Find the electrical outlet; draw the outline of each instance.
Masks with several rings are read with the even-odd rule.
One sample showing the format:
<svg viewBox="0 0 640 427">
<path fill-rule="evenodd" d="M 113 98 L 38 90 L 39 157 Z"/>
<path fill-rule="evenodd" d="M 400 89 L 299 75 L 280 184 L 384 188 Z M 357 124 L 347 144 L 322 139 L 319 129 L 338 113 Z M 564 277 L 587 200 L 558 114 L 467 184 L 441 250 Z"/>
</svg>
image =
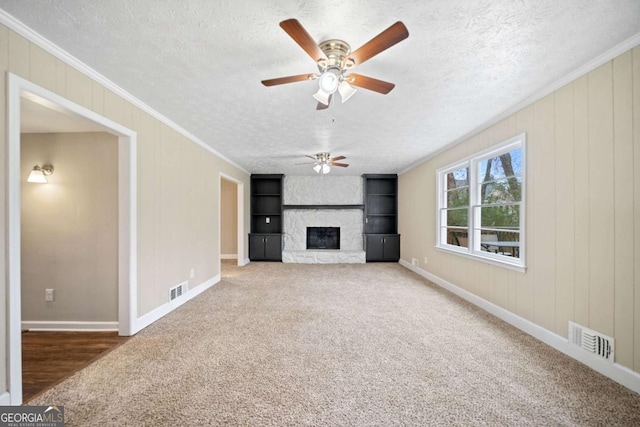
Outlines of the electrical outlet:
<svg viewBox="0 0 640 427">
<path fill-rule="evenodd" d="M 45 301 L 50 302 L 54 301 L 54 289 L 45 289 Z"/>
<path fill-rule="evenodd" d="M 412 258 L 412 265 L 414 266 L 418 266 L 418 259 L 414 258 Z"/>
<path fill-rule="evenodd" d="M 194 278 L 195 276 L 195 269 L 193 268 L 191 269 L 190 270 L 190 278 Z"/>
<path fill-rule="evenodd" d="M 428 258 L 426 255 L 424 258 L 424 263 L 425 265 L 428 264 Z"/>
<path fill-rule="evenodd" d="M 266 217 L 266 224 L 270 224 L 270 217 Z"/>
</svg>

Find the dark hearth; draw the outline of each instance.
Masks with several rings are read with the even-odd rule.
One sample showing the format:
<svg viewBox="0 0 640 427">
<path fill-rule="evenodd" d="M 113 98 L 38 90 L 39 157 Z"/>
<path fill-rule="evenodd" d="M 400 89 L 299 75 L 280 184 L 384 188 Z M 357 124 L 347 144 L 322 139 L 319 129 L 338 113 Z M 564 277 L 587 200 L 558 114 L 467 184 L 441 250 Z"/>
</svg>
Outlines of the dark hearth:
<svg viewBox="0 0 640 427">
<path fill-rule="evenodd" d="M 340 249 L 340 227 L 307 227 L 307 236 L 306 245 L 307 249 Z"/>
</svg>

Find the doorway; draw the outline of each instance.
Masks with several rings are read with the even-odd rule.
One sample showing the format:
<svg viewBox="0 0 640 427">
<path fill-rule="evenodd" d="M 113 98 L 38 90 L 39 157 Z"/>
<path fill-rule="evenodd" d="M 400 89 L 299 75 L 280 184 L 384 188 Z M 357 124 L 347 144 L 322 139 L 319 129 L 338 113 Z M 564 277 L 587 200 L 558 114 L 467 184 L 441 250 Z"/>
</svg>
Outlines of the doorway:
<svg viewBox="0 0 640 427">
<path fill-rule="evenodd" d="M 73 121 L 63 125 L 42 108 L 34 108 L 31 101 L 23 99 L 21 111 L 21 220 L 21 307 L 22 329 L 45 331 L 58 330 L 118 330 L 118 324 L 118 246 L 118 138 L 104 131 L 86 131 L 87 125 Z M 51 174 L 44 177 L 44 182 L 27 182 L 34 169 L 51 166 Z"/>
<path fill-rule="evenodd" d="M 219 237 L 220 259 L 237 259 L 236 265 L 240 266 L 244 266 L 247 262 L 244 255 L 245 242 L 244 233 L 244 183 L 228 175 L 221 173 L 219 181 Z"/>
<path fill-rule="evenodd" d="M 118 151 L 118 229 L 117 256 L 118 268 L 117 276 L 118 286 L 118 330 L 120 335 L 127 336 L 137 333 L 136 322 L 136 200 L 136 133 L 127 128 L 28 81 L 12 74 L 8 74 L 7 109 L 7 183 L 8 212 L 6 232 L 7 244 L 7 310 L 8 314 L 7 323 L 8 336 L 7 345 L 8 363 L 7 392 L 0 396 L 0 404 L 18 405 L 22 403 L 21 322 L 21 208 L 20 197 L 21 185 L 20 162 L 21 140 L 20 136 L 21 124 L 21 108 L 24 103 L 31 103 L 62 120 L 79 120 L 117 137 Z"/>
</svg>

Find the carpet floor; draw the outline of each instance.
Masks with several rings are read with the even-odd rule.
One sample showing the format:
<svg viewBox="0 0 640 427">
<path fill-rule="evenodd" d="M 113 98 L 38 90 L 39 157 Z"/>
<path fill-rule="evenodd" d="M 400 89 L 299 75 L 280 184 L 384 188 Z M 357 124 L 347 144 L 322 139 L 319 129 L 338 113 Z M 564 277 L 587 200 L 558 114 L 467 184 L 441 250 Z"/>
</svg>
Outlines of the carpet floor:
<svg viewBox="0 0 640 427">
<path fill-rule="evenodd" d="M 126 425 L 138 426 L 213 425 L 273 426 L 387 426 L 402 425 L 439 426 L 640 426 L 640 396 L 396 264 L 320 265 L 253 263 L 241 268 L 225 263 L 221 282 L 152 325 L 82 371 L 31 401 L 31 405 L 64 405 L 67 426 Z"/>
</svg>

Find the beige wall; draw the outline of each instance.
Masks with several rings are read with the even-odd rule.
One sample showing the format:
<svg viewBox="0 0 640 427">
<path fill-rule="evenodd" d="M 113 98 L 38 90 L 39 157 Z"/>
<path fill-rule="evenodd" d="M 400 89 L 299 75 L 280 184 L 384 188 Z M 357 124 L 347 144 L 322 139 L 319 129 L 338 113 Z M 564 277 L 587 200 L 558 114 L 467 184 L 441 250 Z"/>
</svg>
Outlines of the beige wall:
<svg viewBox="0 0 640 427">
<path fill-rule="evenodd" d="M 237 255 L 237 184 L 221 178 L 221 255 Z"/>
<path fill-rule="evenodd" d="M 0 71 L 4 77 L 9 71 L 137 132 L 137 213 L 138 317 L 168 302 L 169 288 L 188 280 L 191 288 L 219 275 L 219 174 L 223 173 L 241 182 L 249 189 L 249 175 L 223 160 L 82 73 L 6 27 L 0 24 Z M 6 162 L 6 84 L 0 84 L 0 167 L 4 169 Z M 6 366 L 6 307 L 0 303 L 2 312 L 0 316 L 0 365 Z M 6 172 L 0 174 L 0 226 L 6 231 Z M 0 294 L 6 295 L 6 263 L 0 263 Z M 0 257 L 6 260 L 6 232 L 0 234 Z M 0 370 L 0 390 L 6 389 L 6 370 Z M 244 228 L 249 230 L 249 215 L 244 212 Z M 244 205 L 249 207 L 249 192 L 245 190 Z M 189 271 L 195 269 L 195 278 L 189 280 Z M 241 255 L 246 260 L 248 244 Z"/>
<path fill-rule="evenodd" d="M 91 133 L 37 134 L 21 134 L 21 277 L 22 321 L 118 321 L 118 138 L 110 134 L 96 132 Z M 55 169 L 47 184 L 33 184 L 26 181 L 30 171 L 37 164 L 53 164 Z M 54 302 L 44 302 L 45 288 L 54 288 Z"/>
<path fill-rule="evenodd" d="M 569 319 L 615 338 L 615 358 L 618 363 L 640 373 L 640 219 L 640 47 L 636 47 L 475 136 L 400 176 L 399 181 L 399 228 L 402 235 L 402 259 L 409 262 L 414 258 L 419 259 L 421 268 L 566 338 Z M 520 273 L 436 250 L 436 169 L 522 132 L 527 134 L 527 184 L 526 231 L 527 273 Z M 422 262 L 428 255 L 428 265 Z"/>
</svg>

